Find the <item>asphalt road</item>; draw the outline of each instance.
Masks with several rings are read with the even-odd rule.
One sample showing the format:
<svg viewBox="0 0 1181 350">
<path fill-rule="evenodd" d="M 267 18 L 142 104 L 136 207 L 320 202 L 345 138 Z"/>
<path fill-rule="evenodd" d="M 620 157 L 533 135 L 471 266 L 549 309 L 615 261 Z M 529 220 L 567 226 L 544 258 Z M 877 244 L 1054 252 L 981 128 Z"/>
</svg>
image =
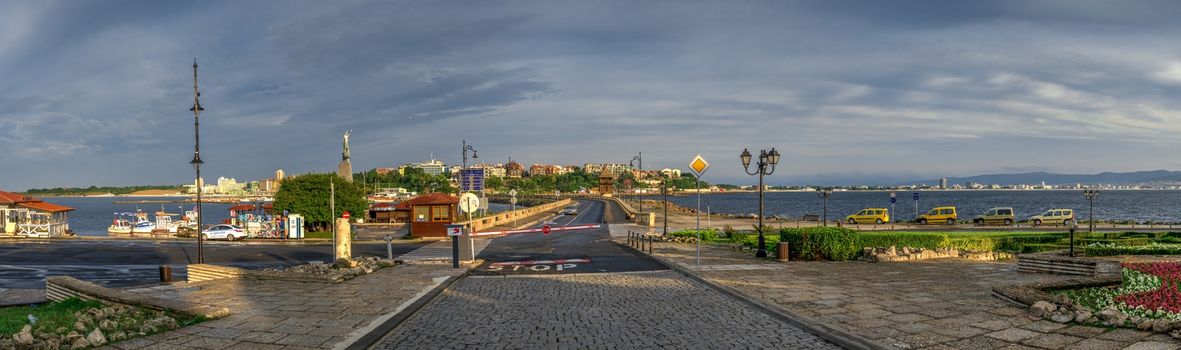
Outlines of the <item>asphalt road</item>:
<svg viewBox="0 0 1181 350">
<path fill-rule="evenodd" d="M 158 281 L 158 265 L 173 264 L 174 280 L 185 279 L 185 264 L 196 263 L 196 247 L 194 242 L 137 240 L 71 240 L 66 241 L 29 241 L 0 243 L 0 288 L 43 288 L 45 277 L 51 275 L 65 275 L 109 286 L 126 286 L 152 283 Z M 330 261 L 332 252 L 329 244 L 256 245 L 239 242 L 208 241 L 204 249 L 206 263 L 253 268 L 278 267 L 294 265 L 314 260 Z M 385 243 L 354 243 L 354 255 L 386 257 Z M 423 243 L 393 244 L 394 255 L 398 256 L 423 245 Z"/>
<path fill-rule="evenodd" d="M 549 234 L 535 233 L 518 234 L 494 239 L 478 256 L 486 262 L 473 271 L 474 275 L 557 274 L 609 272 L 650 271 L 666 269 L 663 265 L 610 241 L 609 230 L 605 224 L 596 229 L 554 231 Z M 548 222 L 552 228 L 603 223 L 606 208 L 607 218 L 613 220 L 626 220 L 612 208 L 608 208 L 604 202 L 595 200 L 580 200 L 578 215 L 559 215 Z M 547 223 L 536 225 L 537 229 Z"/>
</svg>

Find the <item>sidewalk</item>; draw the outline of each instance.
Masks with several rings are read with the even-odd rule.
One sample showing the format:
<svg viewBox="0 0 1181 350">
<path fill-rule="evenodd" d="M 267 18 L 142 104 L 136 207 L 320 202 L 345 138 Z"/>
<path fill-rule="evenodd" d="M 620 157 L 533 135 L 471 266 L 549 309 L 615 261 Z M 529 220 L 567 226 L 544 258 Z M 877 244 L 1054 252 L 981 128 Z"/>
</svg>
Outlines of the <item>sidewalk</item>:
<svg viewBox="0 0 1181 350">
<path fill-rule="evenodd" d="M 739 252 L 713 245 L 702 245 L 702 267 L 697 269 L 694 263 L 694 245 L 656 242 L 655 255 L 713 283 L 727 287 L 755 300 L 822 323 L 831 327 L 865 337 L 881 344 L 906 349 L 1178 349 L 1181 344 L 1167 335 L 1128 329 L 1109 329 L 1077 325 L 1059 324 L 1030 316 L 1025 308 L 1010 304 L 992 295 L 991 285 L 1067 278 L 1053 275 L 1018 273 L 1014 262 L 981 262 L 957 259 L 945 259 L 922 262 L 887 263 L 845 262 L 793 262 L 781 263 L 752 257 L 749 252 Z"/>
<path fill-rule="evenodd" d="M 388 268 L 338 284 L 293 282 L 245 279 L 226 279 L 133 290 L 158 296 L 228 307 L 233 313 L 227 317 L 143 338 L 129 340 L 104 348 L 109 349 L 162 349 L 185 348 L 224 349 L 321 349 L 341 346 L 362 335 L 371 327 L 389 318 L 446 279 L 466 272 L 467 268 L 454 269 L 438 264 L 405 265 Z"/>
</svg>

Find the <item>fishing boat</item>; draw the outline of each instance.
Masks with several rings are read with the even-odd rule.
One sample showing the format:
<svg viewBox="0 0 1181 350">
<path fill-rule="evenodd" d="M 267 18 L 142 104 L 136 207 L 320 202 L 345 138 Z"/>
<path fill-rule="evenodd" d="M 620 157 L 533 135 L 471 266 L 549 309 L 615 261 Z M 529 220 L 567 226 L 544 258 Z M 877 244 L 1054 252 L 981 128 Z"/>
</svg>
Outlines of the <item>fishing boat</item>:
<svg viewBox="0 0 1181 350">
<path fill-rule="evenodd" d="M 178 221 L 173 221 L 173 216 L 176 216 L 180 214 L 173 214 L 167 213 L 162 210 L 155 213 L 155 219 L 154 228 L 151 233 L 156 234 L 163 234 L 167 235 L 176 234 L 181 223 Z"/>
<path fill-rule="evenodd" d="M 132 230 L 132 224 L 129 220 L 121 218 L 121 216 L 134 216 L 134 213 L 115 213 L 115 217 L 112 222 L 111 226 L 108 227 L 108 233 L 113 234 L 119 235 L 120 234 L 130 235 Z"/>
</svg>

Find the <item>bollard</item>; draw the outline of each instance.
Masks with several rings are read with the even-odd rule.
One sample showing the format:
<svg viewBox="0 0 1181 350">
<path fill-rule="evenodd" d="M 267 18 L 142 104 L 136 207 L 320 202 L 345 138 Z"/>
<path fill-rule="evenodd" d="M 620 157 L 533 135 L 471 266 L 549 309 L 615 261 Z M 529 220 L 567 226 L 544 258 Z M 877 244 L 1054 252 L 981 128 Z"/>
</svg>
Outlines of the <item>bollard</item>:
<svg viewBox="0 0 1181 350">
<path fill-rule="evenodd" d="M 789 259 L 788 252 L 789 254 L 788 242 L 779 242 L 777 250 L 777 257 L 779 262 L 787 262 Z"/>
<path fill-rule="evenodd" d="M 387 234 L 383 237 L 387 244 L 387 259 L 392 260 L 393 260 L 392 245 L 392 236 L 389 234 Z"/>
<path fill-rule="evenodd" d="M 170 265 L 160 265 L 159 268 L 160 283 L 172 283 L 172 270 Z"/>
</svg>

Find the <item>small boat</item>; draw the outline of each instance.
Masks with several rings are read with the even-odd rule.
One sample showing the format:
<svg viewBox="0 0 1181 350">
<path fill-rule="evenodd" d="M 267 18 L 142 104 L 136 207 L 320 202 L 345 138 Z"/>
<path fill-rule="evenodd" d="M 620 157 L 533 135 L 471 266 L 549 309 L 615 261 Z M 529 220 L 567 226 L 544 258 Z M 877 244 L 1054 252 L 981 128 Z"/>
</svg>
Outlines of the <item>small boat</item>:
<svg viewBox="0 0 1181 350">
<path fill-rule="evenodd" d="M 108 230 L 109 234 L 130 234 L 132 229 L 132 223 L 128 220 L 119 218 L 119 213 L 116 213 L 116 216 Z"/>
<path fill-rule="evenodd" d="M 178 214 L 171 214 L 161 211 L 155 213 L 155 220 L 153 234 L 176 234 L 181 223 L 173 220 L 172 216 L 180 215 Z"/>
<path fill-rule="evenodd" d="M 156 225 L 150 221 L 143 220 L 136 222 L 132 227 L 131 232 L 134 236 L 134 234 L 150 234 L 156 229 Z"/>
</svg>

